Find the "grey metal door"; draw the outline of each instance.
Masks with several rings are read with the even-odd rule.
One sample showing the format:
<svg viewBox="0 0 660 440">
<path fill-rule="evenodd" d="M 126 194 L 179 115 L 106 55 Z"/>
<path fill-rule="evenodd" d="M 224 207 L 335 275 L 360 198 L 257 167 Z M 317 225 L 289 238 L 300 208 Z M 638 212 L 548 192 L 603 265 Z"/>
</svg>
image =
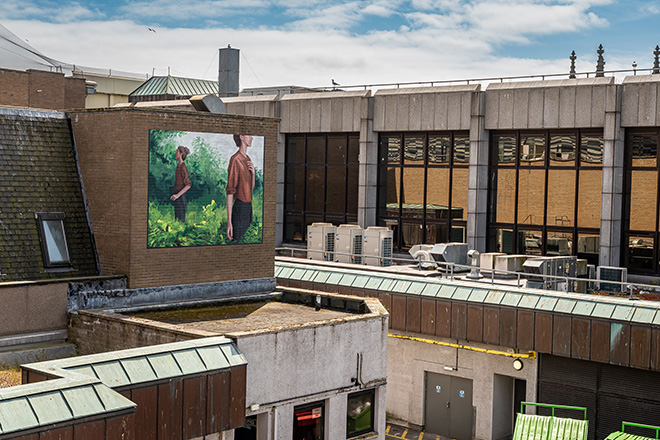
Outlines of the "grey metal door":
<svg viewBox="0 0 660 440">
<path fill-rule="evenodd" d="M 449 437 L 459 440 L 470 440 L 472 437 L 473 415 L 472 396 L 472 380 L 455 377 L 451 377 L 451 391 L 450 408 Z"/>
<path fill-rule="evenodd" d="M 449 415 L 451 388 L 451 377 L 449 376 L 428 372 L 426 374 L 426 394 L 425 417 L 425 430 L 437 434 L 445 436 L 449 436 Z"/>
<path fill-rule="evenodd" d="M 459 440 L 470 440 L 472 436 L 473 417 L 472 398 L 472 380 L 427 372 L 426 379 L 425 431 Z"/>
</svg>

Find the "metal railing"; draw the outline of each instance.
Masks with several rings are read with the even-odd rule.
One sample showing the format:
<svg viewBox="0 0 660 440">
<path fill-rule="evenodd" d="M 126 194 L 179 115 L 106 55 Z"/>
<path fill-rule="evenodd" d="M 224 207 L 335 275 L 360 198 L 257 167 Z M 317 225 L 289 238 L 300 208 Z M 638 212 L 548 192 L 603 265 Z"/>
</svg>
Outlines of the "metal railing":
<svg viewBox="0 0 660 440">
<path fill-rule="evenodd" d="M 336 256 L 361 257 L 361 263 L 343 263 L 355 266 L 365 266 L 384 269 L 403 266 L 420 271 L 428 272 L 429 268 L 435 269 L 447 279 L 451 281 L 460 280 L 460 281 L 487 282 L 492 285 L 512 287 L 515 279 L 515 288 L 533 288 L 526 285 L 530 278 L 535 279 L 541 278 L 544 282 L 566 283 L 567 292 L 581 293 L 573 289 L 569 290 L 570 286 L 576 286 L 576 283 L 587 283 L 587 292 L 593 292 L 606 293 L 612 296 L 626 294 L 633 298 L 633 291 L 660 294 L 660 285 L 654 285 L 621 281 L 530 273 L 497 269 L 482 269 L 476 266 L 448 262 L 426 261 L 415 260 L 411 257 L 380 257 L 361 254 L 356 254 L 333 251 L 329 252 L 296 247 L 285 247 L 277 247 L 275 252 L 288 253 L 295 259 L 297 253 L 306 255 L 305 259 L 312 259 L 309 254 L 324 254 L 324 257 L 329 257 L 332 253 L 332 260 L 313 259 L 317 261 L 336 262 Z M 377 266 L 364 263 L 366 258 L 390 261 L 390 265 Z M 479 268 L 480 273 L 489 275 L 479 278 L 472 278 L 465 274 L 477 268 Z M 621 290 L 600 290 L 603 285 L 619 285 Z M 558 291 L 551 289 L 538 289 L 549 291 Z M 530 256 L 531 259 L 539 256 Z M 510 280 L 508 283 L 502 280 Z M 458 279 L 459 274 L 462 276 Z"/>
<path fill-rule="evenodd" d="M 427 86 L 432 87 L 438 85 L 447 85 L 454 84 L 459 85 L 464 84 L 468 85 L 478 83 L 487 83 L 498 82 L 500 83 L 518 81 L 529 79 L 536 80 L 542 80 L 558 78 L 565 78 L 569 77 L 570 73 L 554 73 L 550 74 L 522 75 L 513 76 L 491 77 L 460 79 L 425 81 L 404 82 L 392 83 L 380 83 L 339 86 L 328 88 L 323 88 L 324 91 L 342 91 L 346 89 L 358 89 L 365 90 L 377 88 L 397 88 L 417 86 Z M 633 73 L 633 75 L 644 72 L 652 73 L 653 68 L 636 68 L 634 69 L 624 69 L 603 71 L 602 73 L 612 76 L 623 73 Z M 596 77 L 599 72 L 594 71 L 575 73 L 576 77 L 586 77 L 584 78 Z"/>
<path fill-rule="evenodd" d="M 552 417 L 555 417 L 555 409 L 570 410 L 580 411 L 583 412 L 584 420 L 587 420 L 587 408 L 583 407 L 572 406 L 558 405 L 538 403 L 528 402 L 521 402 L 521 408 L 520 412 L 524 414 L 524 410 L 525 406 L 529 406 L 545 408 L 552 408 Z"/>
</svg>

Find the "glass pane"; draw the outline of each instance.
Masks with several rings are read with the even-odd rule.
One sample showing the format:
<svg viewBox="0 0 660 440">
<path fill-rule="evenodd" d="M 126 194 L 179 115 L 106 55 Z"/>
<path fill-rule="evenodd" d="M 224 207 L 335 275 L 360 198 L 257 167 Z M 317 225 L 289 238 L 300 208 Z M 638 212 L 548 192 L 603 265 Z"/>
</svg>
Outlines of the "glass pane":
<svg viewBox="0 0 660 440">
<path fill-rule="evenodd" d="M 580 166 L 602 166 L 603 160 L 603 138 L 599 135 L 581 135 L 580 158 Z"/>
<path fill-rule="evenodd" d="M 572 255 L 572 234 L 565 232 L 548 232 L 547 236 L 546 245 L 546 255 L 553 256 Z"/>
<path fill-rule="evenodd" d="M 633 167 L 656 167 L 657 161 L 657 135 L 631 135 L 629 139 L 632 159 L 631 163 Z"/>
<path fill-rule="evenodd" d="M 511 254 L 514 252 L 513 243 L 513 231 L 510 229 L 492 229 L 489 231 L 488 248 L 488 252 L 501 252 Z"/>
<path fill-rule="evenodd" d="M 626 265 L 628 268 L 641 269 L 650 271 L 654 270 L 653 253 L 653 238 L 651 237 L 629 236 L 627 242 L 626 261 Z"/>
<path fill-rule="evenodd" d="M 453 159 L 455 164 L 469 164 L 470 147 L 469 136 L 454 136 L 454 157 Z"/>
<path fill-rule="evenodd" d="M 359 434 L 373 431 L 373 416 L 372 409 L 374 397 L 374 392 L 372 391 L 367 393 L 361 393 L 357 395 L 349 395 L 347 405 L 347 437 L 350 437 Z"/>
<path fill-rule="evenodd" d="M 469 168 L 454 168 L 452 172 L 452 212 L 451 217 L 454 219 L 467 220 L 468 195 L 468 184 Z"/>
<path fill-rule="evenodd" d="M 541 136 L 524 136 L 521 138 L 520 153 L 520 166 L 545 166 L 545 137 Z"/>
<path fill-rule="evenodd" d="M 404 165 L 410 165 L 415 164 L 422 165 L 424 162 L 424 144 L 425 138 L 420 136 L 421 137 L 406 137 L 404 140 Z"/>
<path fill-rule="evenodd" d="M 586 170 L 582 169 L 579 174 L 578 210 L 577 219 L 578 227 L 583 228 L 600 228 L 602 188 L 602 170 Z"/>
<path fill-rule="evenodd" d="M 576 174 L 574 170 L 566 170 L 550 169 L 548 175 L 548 203 L 546 224 L 554 226 L 574 226 L 575 184 L 575 176 Z"/>
<path fill-rule="evenodd" d="M 423 244 L 423 227 L 421 223 L 411 223 L 403 222 L 402 227 L 402 238 L 401 249 L 408 249 L 412 246 L 416 244 Z"/>
<path fill-rule="evenodd" d="M 597 265 L 599 262 L 600 242 L 600 236 L 596 234 L 579 234 L 578 237 L 577 250 L 577 254 L 578 258 L 583 259 L 587 259 L 589 265 L 590 264 Z"/>
<path fill-rule="evenodd" d="M 630 230 L 647 231 L 655 231 L 656 219 L 657 185 L 657 171 L 643 171 L 635 170 L 631 172 L 630 187 Z"/>
<path fill-rule="evenodd" d="M 527 255 L 542 255 L 542 233 L 539 231 L 519 231 L 519 241 L 518 245 L 521 253 Z"/>
<path fill-rule="evenodd" d="M 514 223 L 515 198 L 516 184 L 516 173 L 515 169 L 497 169 L 497 176 L 496 201 L 496 214 L 495 221 L 499 223 Z"/>
<path fill-rule="evenodd" d="M 327 152 L 328 156 L 327 163 L 332 164 L 345 164 L 347 159 L 347 140 L 345 136 L 328 136 L 328 150 Z"/>
<path fill-rule="evenodd" d="M 356 166 L 351 166 L 347 168 L 348 174 L 348 182 L 346 191 L 347 201 L 347 209 L 346 213 L 349 214 L 357 215 L 358 205 L 358 178 L 359 168 Z"/>
<path fill-rule="evenodd" d="M 321 166 L 315 166 L 311 165 L 307 167 L 306 204 L 305 211 L 320 212 L 324 212 L 324 201 L 322 196 L 325 192 L 325 167 Z"/>
<path fill-rule="evenodd" d="M 288 165 L 286 172 L 286 200 L 285 209 L 289 211 L 295 210 L 296 211 L 304 211 L 305 170 L 305 166 L 298 166 Z"/>
<path fill-rule="evenodd" d="M 303 220 L 301 215 L 286 215 L 285 222 L 284 241 L 303 241 L 305 235 L 303 225 Z"/>
<path fill-rule="evenodd" d="M 316 163 L 325 164 L 325 137 L 321 136 L 311 136 L 307 138 L 307 163 Z"/>
<path fill-rule="evenodd" d="M 293 440 L 321 440 L 323 437 L 323 427 L 324 423 L 323 410 L 323 405 L 313 407 L 309 407 L 300 409 L 296 408 L 294 412 L 293 437 Z"/>
<path fill-rule="evenodd" d="M 429 244 L 442 243 L 450 242 L 448 235 L 448 228 L 447 224 L 443 223 L 427 223 L 425 231 L 426 233 L 425 239 L 425 243 Z"/>
<path fill-rule="evenodd" d="M 354 135 L 349 136 L 348 161 L 349 164 L 358 164 L 359 154 L 359 137 Z"/>
<path fill-rule="evenodd" d="M 65 239 L 63 221 L 58 219 L 59 220 L 43 220 L 45 238 L 49 261 L 54 264 L 61 263 L 65 263 L 69 261 L 69 257 Z"/>
<path fill-rule="evenodd" d="M 499 165 L 515 165 L 516 153 L 516 142 L 515 137 L 511 136 L 495 136 L 494 139 L 494 144 L 496 149 L 497 157 L 496 159 Z"/>
<path fill-rule="evenodd" d="M 385 162 L 390 163 L 400 163 L 401 153 L 401 141 L 399 137 L 384 137 L 381 141 L 381 163 Z"/>
<path fill-rule="evenodd" d="M 518 224 L 527 224 L 542 225 L 544 212 L 545 170 L 534 170 L 527 169 L 519 171 L 518 219 Z"/>
<path fill-rule="evenodd" d="M 294 163 L 303 164 L 305 161 L 304 137 L 300 136 L 288 136 L 287 139 L 287 163 Z"/>
<path fill-rule="evenodd" d="M 336 213 L 344 213 L 346 210 L 345 204 L 346 200 L 346 168 L 338 166 L 328 166 L 327 170 L 326 201 L 326 211 Z"/>
<path fill-rule="evenodd" d="M 427 218 L 444 219 L 448 218 L 450 172 L 450 168 L 435 168 L 429 167 L 427 171 Z"/>
<path fill-rule="evenodd" d="M 450 136 L 429 136 L 428 161 L 429 165 L 438 164 L 448 164 L 450 156 Z"/>
<path fill-rule="evenodd" d="M 575 135 L 556 135 L 550 137 L 550 141 L 549 166 L 573 166 L 575 162 L 576 151 L 577 143 Z"/>
<path fill-rule="evenodd" d="M 387 169 L 387 185 L 385 202 L 386 200 L 386 211 L 385 215 L 389 217 L 393 216 L 398 218 L 399 214 L 399 208 L 401 201 L 400 194 L 401 172 L 401 168 L 397 167 L 391 167 Z"/>
<path fill-rule="evenodd" d="M 403 167 L 403 188 L 402 201 L 403 205 L 402 214 L 403 217 L 408 217 L 423 218 L 424 189 L 424 168 L 411 168 Z"/>
</svg>

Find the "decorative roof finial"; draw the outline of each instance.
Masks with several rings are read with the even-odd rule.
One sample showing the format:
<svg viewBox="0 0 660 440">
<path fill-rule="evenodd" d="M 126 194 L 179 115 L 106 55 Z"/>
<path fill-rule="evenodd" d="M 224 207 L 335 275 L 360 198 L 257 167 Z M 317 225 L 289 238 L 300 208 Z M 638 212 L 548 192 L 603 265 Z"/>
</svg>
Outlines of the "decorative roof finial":
<svg viewBox="0 0 660 440">
<path fill-rule="evenodd" d="M 606 64 L 603 57 L 604 50 L 602 44 L 600 44 L 597 51 L 598 55 L 598 57 L 596 69 L 596 77 L 604 77 L 604 72 L 605 64 Z"/>
<path fill-rule="evenodd" d="M 653 53 L 654 55 L 654 61 L 652 73 L 655 74 L 660 74 L 660 48 L 657 44 L 656 47 Z"/>
<path fill-rule="evenodd" d="M 569 74 L 569 78 L 571 79 L 575 79 L 576 78 L 575 61 L 577 58 L 575 54 L 575 51 L 572 51 L 572 53 L 570 57 L 569 58 L 571 62 L 570 70 Z"/>
</svg>

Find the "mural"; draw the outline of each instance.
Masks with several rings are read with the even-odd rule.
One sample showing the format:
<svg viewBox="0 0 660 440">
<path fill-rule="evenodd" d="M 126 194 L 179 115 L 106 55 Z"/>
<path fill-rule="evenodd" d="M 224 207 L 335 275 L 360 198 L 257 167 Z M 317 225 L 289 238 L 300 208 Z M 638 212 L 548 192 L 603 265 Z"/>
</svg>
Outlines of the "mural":
<svg viewBox="0 0 660 440">
<path fill-rule="evenodd" d="M 147 247 L 153 248 L 256 243 L 262 243 L 263 217 L 263 177 L 264 137 L 244 134 L 224 134 L 155 130 L 149 130 L 148 233 Z"/>
</svg>

